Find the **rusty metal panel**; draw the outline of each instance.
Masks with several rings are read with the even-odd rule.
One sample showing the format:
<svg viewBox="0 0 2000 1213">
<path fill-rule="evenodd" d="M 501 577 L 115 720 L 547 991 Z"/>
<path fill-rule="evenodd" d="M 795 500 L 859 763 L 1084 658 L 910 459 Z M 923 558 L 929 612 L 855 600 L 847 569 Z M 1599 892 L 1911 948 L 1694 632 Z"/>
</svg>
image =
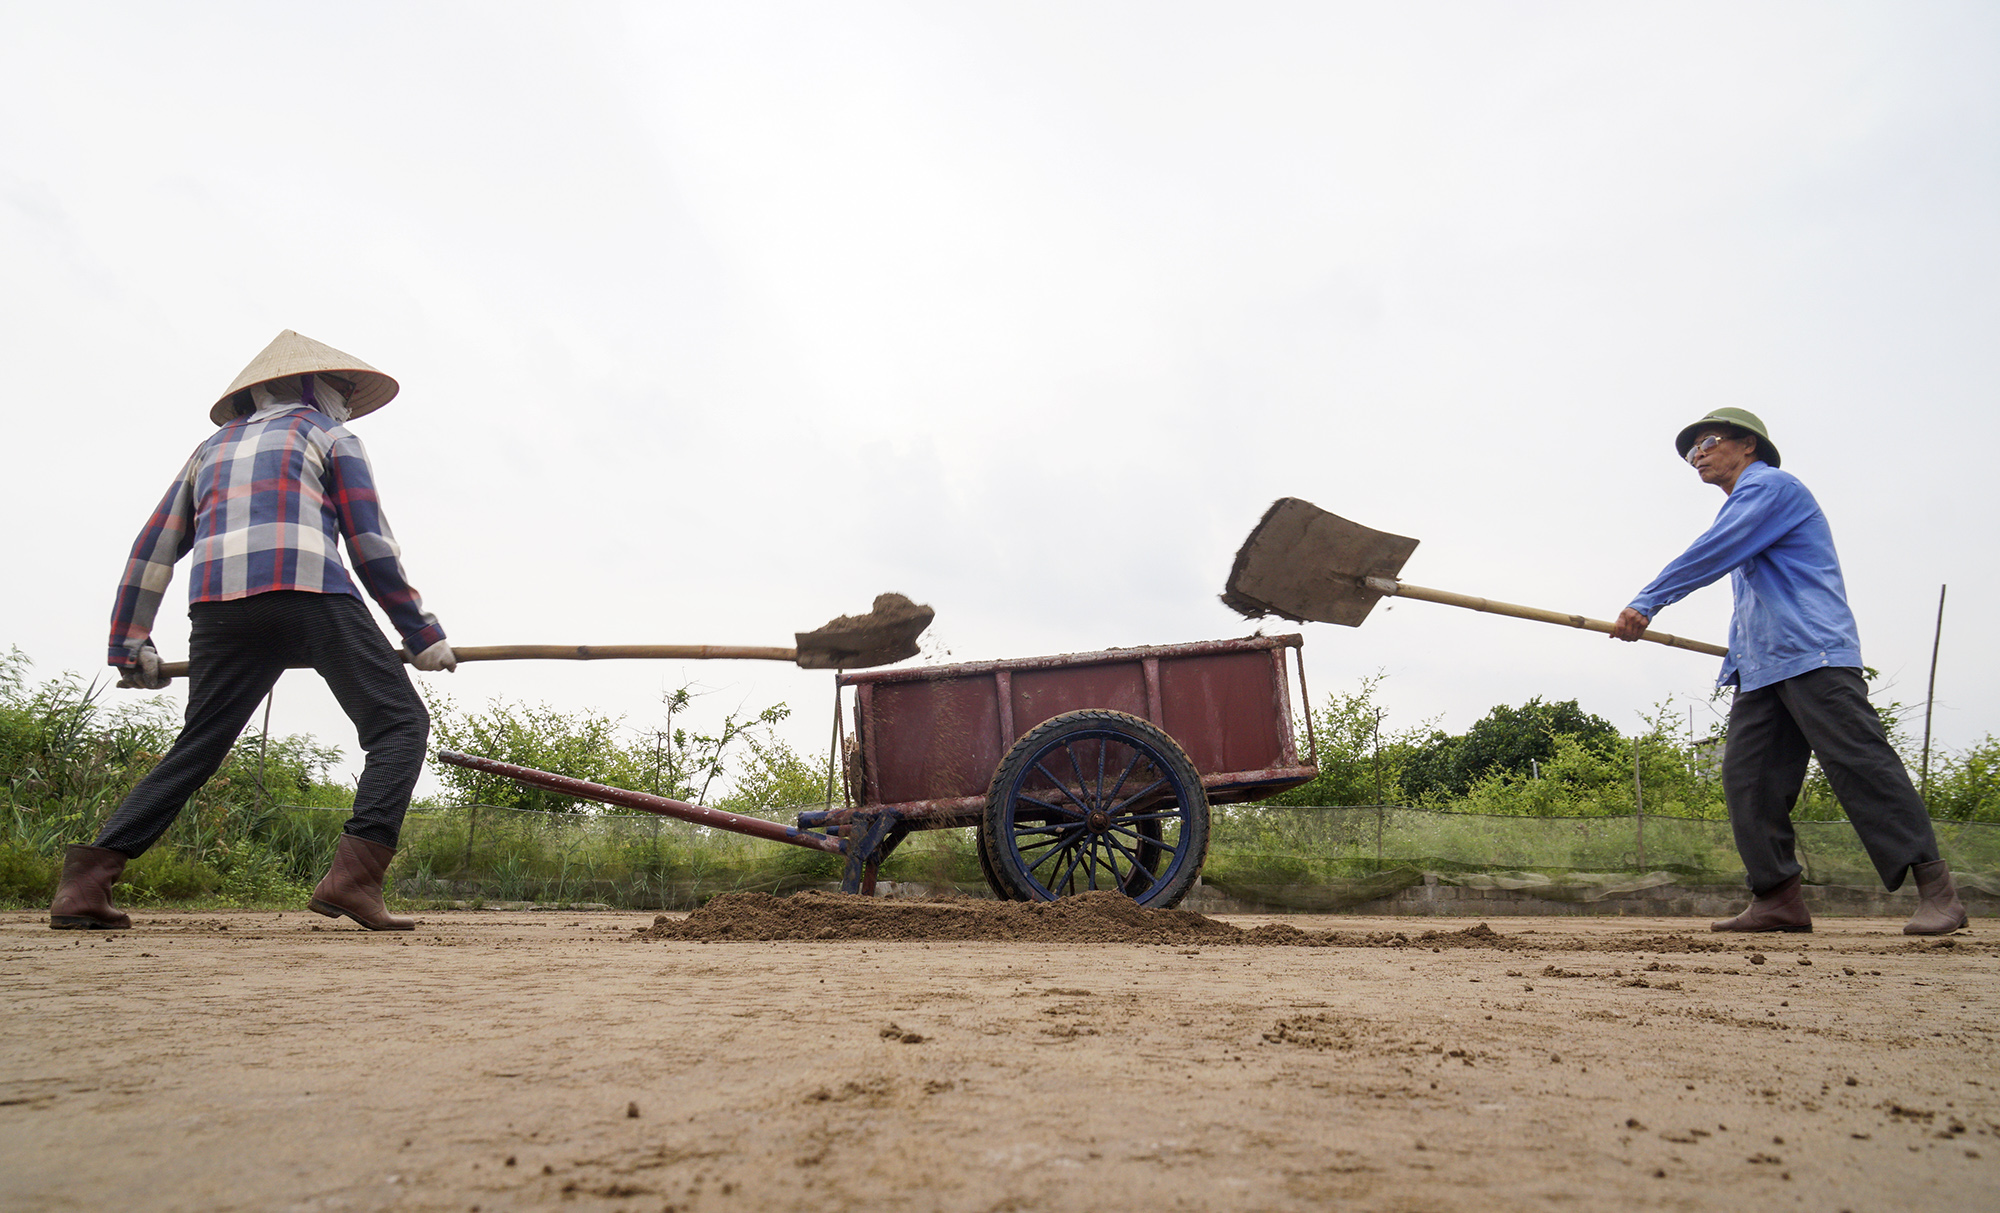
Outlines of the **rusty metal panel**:
<svg viewBox="0 0 2000 1213">
<path fill-rule="evenodd" d="M 994 678 L 984 677 L 874 684 L 868 705 L 869 799 L 877 805 L 983 795 L 1003 754 L 999 745 L 1000 719 Z"/>
<path fill-rule="evenodd" d="M 1271 650 L 1270 655 L 1272 666 L 1272 683 L 1282 747 L 1280 762 L 1288 766 L 1296 765 L 1298 761 L 1295 725 L 1292 714 L 1284 650 Z"/>
<path fill-rule="evenodd" d="M 1260 635 L 1227 640 L 1195 642 L 1163 646 L 1151 646 L 933 666 L 908 667 L 841 673 L 836 682 L 842 687 L 900 682 L 945 680 L 1003 670 L 1070 668 L 1097 663 L 1133 661 L 1148 658 L 1170 659 L 1216 653 L 1228 653 L 1302 647 L 1303 637 L 1295 633 L 1269 636 Z"/>
<path fill-rule="evenodd" d="M 1149 717 L 1144 670 L 1139 660 L 1061 668 L 1014 671 L 1011 676 L 1013 719 L 1017 739 L 1042 723 L 1064 713 L 1089 708 L 1113 709 L 1143 718 Z"/>
<path fill-rule="evenodd" d="M 1004 755 L 1020 735 L 1015 728 L 1011 670 L 1001 669 L 993 673 L 996 689 L 996 696 L 999 707 L 999 746 Z"/>
<path fill-rule="evenodd" d="M 1279 791 L 1311 777 L 1310 763 L 1300 766 L 1293 735 L 1283 650 L 1300 648 L 1303 639 L 1296 634 L 841 674 L 837 684 L 856 687 L 856 728 L 864 744 L 865 804 L 895 806 L 934 829 L 938 823 L 968 824 L 1011 740 L 1060 713 L 1087 708 L 1110 708 L 1152 720 L 1183 745 L 1217 803 Z"/>
<path fill-rule="evenodd" d="M 1161 660 L 1162 727 L 1176 739 L 1200 772 L 1245 772 L 1293 765 L 1275 707 L 1273 664 L 1263 652 L 1248 651 Z"/>
</svg>

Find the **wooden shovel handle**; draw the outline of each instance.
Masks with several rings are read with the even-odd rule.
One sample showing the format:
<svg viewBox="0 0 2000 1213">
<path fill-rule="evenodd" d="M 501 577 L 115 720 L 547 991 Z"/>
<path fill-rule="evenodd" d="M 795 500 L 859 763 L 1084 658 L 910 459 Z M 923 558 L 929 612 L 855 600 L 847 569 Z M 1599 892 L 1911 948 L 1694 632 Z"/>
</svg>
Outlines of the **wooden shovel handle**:
<svg viewBox="0 0 2000 1213">
<path fill-rule="evenodd" d="M 797 661 L 797 649 L 792 647 L 731 646 L 726 645 L 506 645 L 454 647 L 458 661 L 526 660 L 674 659 L 691 660 L 716 659 L 739 659 Z"/>
<path fill-rule="evenodd" d="M 686 660 L 731 659 L 773 660 L 795 662 L 798 654 L 797 648 L 717 645 L 503 645 L 454 647 L 457 661 L 536 660 L 674 659 Z M 166 677 L 186 677 L 189 667 L 187 662 L 163 663 L 161 670 Z M 411 658 L 405 652 L 402 657 L 406 664 Z"/>
<path fill-rule="evenodd" d="M 1472 610 L 1555 624 L 1609 634 L 1614 630 L 1611 623 L 1582 616 L 1498 601 L 1413 585 L 1387 578 L 1369 577 L 1364 579 L 1367 587 L 1380 593 L 1466 608 Z M 1648 629 L 1639 639 L 1714 656 L 1728 656 L 1726 647 Z"/>
</svg>

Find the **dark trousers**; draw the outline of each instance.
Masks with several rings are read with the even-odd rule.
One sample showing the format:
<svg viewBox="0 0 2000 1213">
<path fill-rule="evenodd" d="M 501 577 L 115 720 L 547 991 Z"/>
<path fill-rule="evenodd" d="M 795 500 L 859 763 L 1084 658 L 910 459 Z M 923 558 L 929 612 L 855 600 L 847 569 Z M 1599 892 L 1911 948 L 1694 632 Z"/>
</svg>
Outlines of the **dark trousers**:
<svg viewBox="0 0 2000 1213">
<path fill-rule="evenodd" d="M 137 857 L 153 845 L 177 818 L 191 796 L 217 771 L 259 704 L 287 667 L 310 666 L 322 676 L 356 727 L 366 757 L 346 833 L 394 848 L 412 789 L 421 771 L 429 729 L 429 717 L 399 658 L 361 602 L 350 595 L 281 590 L 225 602 L 191 604 L 190 672 L 185 726 L 169 752 L 121 803 L 99 832 L 95 845 Z"/>
<path fill-rule="evenodd" d="M 1735 839 L 1752 891 L 1766 892 L 1803 871 L 1795 856 L 1795 835 L 1790 816 L 1803 785 L 1809 758 L 1815 755 L 1888 890 L 1899 889 L 1910 866 L 1940 857 L 1929 816 L 1866 695 L 1865 682 L 1857 669 L 1827 667 L 1734 697 L 1723 763 L 1723 783 Z"/>
</svg>

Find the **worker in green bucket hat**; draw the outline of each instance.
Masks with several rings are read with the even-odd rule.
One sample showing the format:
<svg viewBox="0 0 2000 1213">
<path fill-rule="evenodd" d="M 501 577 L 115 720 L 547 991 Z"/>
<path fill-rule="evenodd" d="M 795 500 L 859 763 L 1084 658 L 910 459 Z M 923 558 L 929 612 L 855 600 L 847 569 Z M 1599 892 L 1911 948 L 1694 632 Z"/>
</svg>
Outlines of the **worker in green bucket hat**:
<svg viewBox="0 0 2000 1213">
<path fill-rule="evenodd" d="M 1920 905 L 1903 930 L 1912 935 L 1950 934 L 1968 922 L 1924 805 L 1867 697 L 1858 637 L 1827 518 L 1804 483 L 1781 468 L 1779 451 L 1762 419 L 1743 409 L 1718 408 L 1677 432 L 1674 449 L 1705 482 L 1721 489 L 1727 497 L 1713 525 L 1621 611 L 1612 638 L 1636 642 L 1662 608 L 1727 575 L 1734 594 L 1729 646 L 1717 684 L 1735 688 L 1721 773 L 1732 827 L 1753 897 L 1743 914 L 1711 925 L 1715 931 L 1811 931 L 1790 815 L 1812 758 L 1817 757 L 1888 890 L 1915 876 Z"/>
</svg>

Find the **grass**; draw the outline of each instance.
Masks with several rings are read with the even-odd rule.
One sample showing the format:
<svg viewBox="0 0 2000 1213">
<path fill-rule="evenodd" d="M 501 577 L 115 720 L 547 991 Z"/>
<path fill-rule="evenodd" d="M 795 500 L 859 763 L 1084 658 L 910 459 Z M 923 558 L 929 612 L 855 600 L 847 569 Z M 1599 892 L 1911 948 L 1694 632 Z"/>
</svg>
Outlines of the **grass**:
<svg viewBox="0 0 2000 1213">
<path fill-rule="evenodd" d="M 1493 772 L 1451 803 L 1409 807 L 1229 806 L 1217 809 L 1204 881 L 1247 900 L 1321 910 L 1361 903 L 1432 875 L 1449 882 L 1536 888 L 1544 896 L 1582 899 L 1657 874 L 1687 884 L 1740 883 L 1741 871 L 1711 774 L 1658 731 L 1640 750 L 1649 811 L 1642 823 L 1631 814 L 1631 749 L 1598 751 L 1561 739 L 1539 777 Z M 410 813 L 392 875 L 392 899 L 405 906 L 457 902 L 603 903 L 633 909 L 689 908 L 723 892 L 837 885 L 839 857 L 651 816 L 621 816 L 538 802 L 419 807 Z M 352 792 L 327 778 L 340 753 L 307 737 L 245 738 L 155 848 L 129 866 L 114 895 L 127 906 L 297 907 L 329 864 Z M 64 844 L 91 839 L 105 816 L 171 743 L 178 724 L 156 698 L 107 702 L 101 685 L 66 675 L 31 686 L 19 651 L 0 657 L 0 908 L 43 908 L 54 892 Z M 1933 764 L 1941 843 L 1962 885 L 2000 894 L 2000 756 L 1992 742 Z M 752 731 L 778 718 L 774 708 L 738 728 L 752 752 L 720 806 L 780 821 L 797 810 L 774 807 L 821 794 L 825 771 Z M 582 752 L 615 732 L 613 721 L 574 721 L 497 705 L 476 718 L 434 703 L 441 732 L 483 727 L 552 769 L 564 769 L 549 754 Z M 1872 886 L 1876 879 L 1848 824 L 1830 798 L 1810 783 L 1800 813 L 1801 852 L 1813 883 Z M 917 833 L 884 864 L 879 878 L 984 893 L 971 830 Z M 731 737 L 672 733 L 617 755 L 625 781 L 715 779 Z M 1352 754 L 1328 744 L 1317 789 L 1344 795 L 1375 785 L 1364 701 L 1348 696 L 1346 734 L 1332 717 L 1321 722 L 1329 739 L 1350 734 Z"/>
</svg>

